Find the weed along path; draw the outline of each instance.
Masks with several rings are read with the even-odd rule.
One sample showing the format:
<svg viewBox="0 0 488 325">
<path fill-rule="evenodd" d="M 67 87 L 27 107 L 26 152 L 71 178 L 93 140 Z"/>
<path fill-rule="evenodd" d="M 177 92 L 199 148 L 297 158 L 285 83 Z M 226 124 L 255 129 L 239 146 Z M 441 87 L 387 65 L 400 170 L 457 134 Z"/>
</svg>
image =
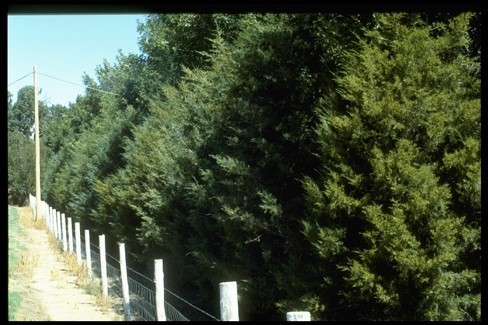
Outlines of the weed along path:
<svg viewBox="0 0 488 325">
<path fill-rule="evenodd" d="M 118 314 L 105 303 L 100 295 L 88 294 L 80 281 L 81 277 L 75 274 L 71 265 L 73 260 L 76 265 L 76 258 L 71 255 L 65 254 L 55 247 L 55 240 L 48 235 L 43 222 L 38 221 L 35 225 L 32 219 L 32 210 L 28 207 L 18 207 L 19 221 L 23 233 L 17 239 L 25 248 L 14 271 L 9 274 L 9 291 L 15 291 L 21 293 L 22 299 L 14 320 L 25 321 L 118 321 L 124 320 L 123 315 Z"/>
</svg>

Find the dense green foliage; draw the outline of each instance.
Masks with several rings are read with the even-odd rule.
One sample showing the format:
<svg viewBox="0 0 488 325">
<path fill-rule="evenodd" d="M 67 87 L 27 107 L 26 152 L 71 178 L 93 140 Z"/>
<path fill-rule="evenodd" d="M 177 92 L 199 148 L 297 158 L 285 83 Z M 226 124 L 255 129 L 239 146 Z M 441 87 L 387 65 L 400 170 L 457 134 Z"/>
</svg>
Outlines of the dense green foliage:
<svg viewBox="0 0 488 325">
<path fill-rule="evenodd" d="M 12 95 L 8 92 L 7 122 L 8 174 L 8 202 L 12 205 L 24 205 L 28 203 L 28 199 L 29 193 L 35 193 L 35 156 L 34 129 L 34 87 L 27 86 L 20 89 L 17 96 L 17 101 L 13 104 L 11 99 Z M 43 102 L 39 102 L 38 105 L 40 121 L 47 121 L 48 108 Z M 40 151 L 41 166 L 47 162 L 46 155 L 46 146 L 41 146 Z M 41 130 L 43 123 L 40 123 Z M 40 132 L 41 137 L 43 132 Z"/>
<path fill-rule="evenodd" d="M 324 102 L 323 114 L 317 133 L 321 144 L 322 176 L 318 181 L 308 178 L 306 182 L 311 219 L 303 222 L 306 235 L 314 246 L 326 272 L 342 280 L 329 277 L 319 284 L 325 291 L 336 293 L 333 298 L 353 306 L 347 316 L 353 319 L 418 320 L 439 320 L 480 319 L 480 215 L 481 211 L 480 126 L 480 95 L 479 64 L 464 54 L 470 45 L 466 33 L 469 15 L 460 15 L 446 24 L 426 25 L 414 15 L 389 14 L 378 16 L 375 29 L 367 31 L 357 50 L 349 55 L 339 79 L 338 98 Z"/>
<path fill-rule="evenodd" d="M 480 320 L 480 266 L 481 262 L 480 71 L 479 15 L 389 14 L 353 15 L 327 14 L 176 14 L 150 15 L 139 25 L 141 56 L 119 53 L 115 65 L 105 61 L 96 69 L 96 80 L 85 74 L 86 93 L 68 107 L 56 106 L 42 108 L 41 137 L 45 162 L 42 166 L 42 196 L 48 203 L 97 232 L 106 234 L 116 242 L 126 242 L 129 264 L 138 266 L 152 278 L 153 258 L 163 258 L 168 287 L 214 315 L 219 315 L 218 282 L 238 281 L 240 320 L 282 320 L 290 310 L 310 310 L 313 320 Z M 10 155 L 11 147 L 33 145 L 27 137 L 20 138 L 29 123 L 21 102 L 9 105 L 9 175 L 29 175 L 29 169 L 14 168 L 21 154 Z M 32 191 L 32 183 L 18 185 L 26 192 Z"/>
<path fill-rule="evenodd" d="M 12 131 L 7 134 L 8 142 L 8 198 L 9 204 L 22 206 L 28 203 L 28 193 L 35 193 L 35 179 L 34 175 L 35 161 L 35 152 L 34 141 L 31 140 L 18 131 Z"/>
<path fill-rule="evenodd" d="M 8 130 L 16 130 L 28 137 L 33 133 L 32 129 L 34 125 L 34 116 L 33 112 L 34 108 L 34 86 L 26 86 L 19 90 L 15 104 L 8 109 Z"/>
</svg>

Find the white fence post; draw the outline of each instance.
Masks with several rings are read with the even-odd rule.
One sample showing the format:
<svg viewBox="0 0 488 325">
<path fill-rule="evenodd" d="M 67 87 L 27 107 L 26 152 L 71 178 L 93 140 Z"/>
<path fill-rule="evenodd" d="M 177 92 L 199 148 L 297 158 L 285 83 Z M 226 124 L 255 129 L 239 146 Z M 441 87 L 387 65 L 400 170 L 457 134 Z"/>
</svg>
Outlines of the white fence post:
<svg viewBox="0 0 488 325">
<path fill-rule="evenodd" d="M 91 252 L 90 241 L 90 234 L 88 229 L 85 229 L 85 242 L 86 258 L 86 262 L 88 274 L 89 278 L 91 278 L 92 274 Z"/>
<path fill-rule="evenodd" d="M 166 321 L 166 318 L 164 304 L 164 282 L 163 263 L 163 259 L 155 259 L 155 287 L 156 311 L 157 321 Z"/>
<path fill-rule="evenodd" d="M 49 207 L 46 202 L 45 211 L 45 220 L 46 230 L 49 231 Z"/>
<path fill-rule="evenodd" d="M 237 284 L 234 280 L 231 282 L 223 282 L 219 284 L 220 292 L 220 301 L 221 321 L 239 321 L 238 312 Z"/>
<path fill-rule="evenodd" d="M 108 287 L 107 276 L 106 261 L 105 240 L 105 235 L 99 235 L 100 258 L 101 273 L 102 281 L 102 289 L 104 297 L 107 298 L 108 296 Z"/>
<path fill-rule="evenodd" d="M 61 232 L 61 218 L 60 211 L 55 212 L 57 213 L 57 237 L 58 241 L 62 239 Z"/>
<path fill-rule="evenodd" d="M 121 278 L 123 293 L 124 305 L 124 309 L 125 321 L 131 321 L 130 302 L 127 274 L 126 258 L 125 251 L 125 244 L 123 243 L 119 243 L 120 271 L 121 269 Z"/>
<path fill-rule="evenodd" d="M 66 218 L 64 213 L 61 214 L 62 218 L 62 233 L 63 247 L 63 251 L 66 252 L 67 250 L 67 244 L 66 227 Z"/>
<path fill-rule="evenodd" d="M 69 252 L 72 253 L 73 253 L 73 246 L 72 229 L 72 220 L 70 216 L 68 219 L 68 240 Z"/>
<path fill-rule="evenodd" d="M 56 239 L 57 239 L 57 224 L 56 209 L 53 209 L 53 234 Z"/>
<path fill-rule="evenodd" d="M 47 211 L 48 207 L 47 202 L 43 201 L 43 210 L 42 212 L 43 218 L 45 221 L 46 223 Z"/>
<path fill-rule="evenodd" d="M 78 264 L 80 265 L 82 264 L 81 249 L 80 227 L 80 223 L 79 222 L 75 222 L 75 232 L 76 248 L 76 252 Z"/>
<path fill-rule="evenodd" d="M 33 219 L 35 222 L 36 218 L 36 204 L 34 200 L 33 205 L 33 218 L 35 219 Z"/>
<path fill-rule="evenodd" d="M 311 321 L 311 319 L 310 312 L 304 311 L 294 311 L 292 312 L 287 312 L 286 319 L 287 317 L 287 321 Z"/>
<path fill-rule="evenodd" d="M 50 222 L 49 220 L 50 226 L 49 228 L 52 235 L 53 232 L 54 226 L 53 216 L 54 212 L 52 207 L 51 206 L 49 212 L 49 216 Z"/>
<path fill-rule="evenodd" d="M 52 207 L 49 207 L 49 213 L 48 217 L 49 221 L 49 229 L 52 233 L 53 226 L 52 217 L 53 212 L 52 214 L 53 210 Z"/>
<path fill-rule="evenodd" d="M 56 209 L 53 210 L 54 214 L 54 219 L 53 217 L 54 225 L 54 238 L 58 239 L 58 215 L 59 211 Z"/>
</svg>

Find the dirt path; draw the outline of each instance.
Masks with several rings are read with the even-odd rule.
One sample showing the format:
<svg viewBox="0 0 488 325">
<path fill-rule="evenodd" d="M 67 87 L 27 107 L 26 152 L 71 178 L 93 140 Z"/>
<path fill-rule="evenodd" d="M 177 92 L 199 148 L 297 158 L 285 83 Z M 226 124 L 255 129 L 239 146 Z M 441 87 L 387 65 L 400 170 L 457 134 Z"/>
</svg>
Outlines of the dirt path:
<svg viewBox="0 0 488 325">
<path fill-rule="evenodd" d="M 117 314 L 109 308 L 103 308 L 94 295 L 88 295 L 81 287 L 76 284 L 76 277 L 67 272 L 63 255 L 50 245 L 47 231 L 26 226 L 25 218 L 32 218 L 32 210 L 27 207 L 17 208 L 19 215 L 23 236 L 17 239 L 25 246 L 26 250 L 21 261 L 24 267 L 19 267 L 19 271 L 9 277 L 9 290 L 20 292 L 22 296 L 22 301 L 14 320 L 27 321 L 117 321 L 123 320 L 123 315 Z"/>
</svg>

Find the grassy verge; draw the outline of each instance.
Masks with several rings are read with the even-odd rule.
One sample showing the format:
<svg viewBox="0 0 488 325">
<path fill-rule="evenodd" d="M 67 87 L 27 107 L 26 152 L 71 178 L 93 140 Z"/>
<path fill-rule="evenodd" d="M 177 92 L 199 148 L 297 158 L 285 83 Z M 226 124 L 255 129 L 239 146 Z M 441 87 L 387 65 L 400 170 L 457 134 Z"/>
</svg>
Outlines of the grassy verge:
<svg viewBox="0 0 488 325">
<path fill-rule="evenodd" d="M 21 229 L 19 225 L 19 216 L 17 208 L 8 206 L 8 243 L 9 247 L 8 252 L 8 269 L 9 275 L 13 272 L 21 260 L 21 256 L 22 252 L 25 248 L 16 238 L 21 235 Z M 18 292 L 8 291 L 8 319 L 10 320 L 14 319 L 15 314 L 21 302 L 22 298 L 21 294 Z"/>
<path fill-rule="evenodd" d="M 8 303 L 8 320 L 15 320 L 23 302 L 25 295 L 21 290 L 17 289 L 16 285 L 10 282 L 14 283 L 21 278 L 25 281 L 31 277 L 39 261 L 40 254 L 29 254 L 21 239 L 25 236 L 24 229 L 30 228 L 43 229 L 45 223 L 41 220 L 34 222 L 32 215 L 32 210 L 26 206 L 21 208 L 9 206 L 8 215 L 8 270 L 9 280 Z"/>
<path fill-rule="evenodd" d="M 9 273 L 9 282 L 11 277 L 15 280 L 20 274 L 24 280 L 32 276 L 34 270 L 39 262 L 40 255 L 26 252 L 27 248 L 23 246 L 21 241 L 16 239 L 22 238 L 24 229 L 36 229 L 48 231 L 45 222 L 46 221 L 39 219 L 34 223 L 32 216 L 32 210 L 25 208 L 9 207 L 9 263 L 8 267 Z M 68 272 L 76 277 L 76 284 L 87 293 L 94 296 L 97 306 L 101 307 L 102 311 L 108 312 L 110 307 L 108 299 L 103 295 L 100 283 L 100 279 L 88 276 L 85 264 L 79 265 L 74 254 L 63 252 L 59 242 L 51 232 L 48 236 L 49 243 L 56 255 L 57 260 L 63 261 Z M 15 320 L 17 313 L 24 309 L 25 302 L 22 301 L 23 293 L 12 290 L 15 286 L 9 287 L 8 300 L 8 320 Z M 58 268 L 51 270 L 51 280 L 61 280 L 66 281 Z M 122 320 L 122 316 L 116 315 L 113 320 Z"/>
</svg>

